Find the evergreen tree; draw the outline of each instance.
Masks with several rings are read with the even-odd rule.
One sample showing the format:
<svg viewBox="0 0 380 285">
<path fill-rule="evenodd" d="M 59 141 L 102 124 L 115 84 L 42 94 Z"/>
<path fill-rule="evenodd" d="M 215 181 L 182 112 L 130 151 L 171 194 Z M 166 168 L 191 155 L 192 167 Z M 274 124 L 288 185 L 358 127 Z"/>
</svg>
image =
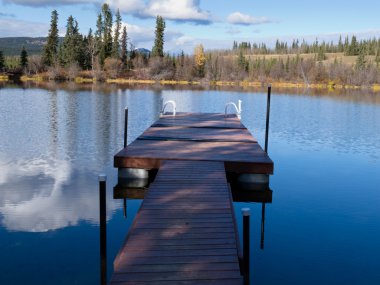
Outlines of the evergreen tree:
<svg viewBox="0 0 380 285">
<path fill-rule="evenodd" d="M 362 70 L 366 68 L 366 60 L 365 55 L 366 57 L 366 52 L 364 46 L 362 46 L 359 51 L 359 52 L 358 56 L 356 60 L 355 69 L 360 70 Z"/>
<path fill-rule="evenodd" d="M 376 50 L 375 59 L 376 67 L 379 68 L 380 64 L 380 50 L 378 47 Z"/>
<path fill-rule="evenodd" d="M 66 67 L 72 63 L 78 63 L 83 67 L 84 52 L 83 49 L 83 40 L 81 35 L 80 35 L 77 21 L 70 15 L 67 21 L 67 26 L 66 33 L 62 44 L 60 48 L 60 61 L 62 65 L 66 66 Z"/>
<path fill-rule="evenodd" d="M 338 49 L 337 47 L 338 52 L 344 52 L 344 46 L 342 41 L 342 37 L 340 34 L 338 45 Z"/>
<path fill-rule="evenodd" d="M 324 61 L 326 58 L 324 45 L 321 45 L 319 48 L 317 56 L 317 61 Z"/>
<path fill-rule="evenodd" d="M 349 54 L 347 54 L 353 56 L 355 55 L 359 55 L 359 46 L 357 41 L 356 36 L 352 36 L 351 43 L 349 47 Z"/>
<path fill-rule="evenodd" d="M 3 54 L 3 51 L 0 51 L 0 72 L 1 72 L 3 71 L 5 66 L 5 62 Z"/>
<path fill-rule="evenodd" d="M 245 71 L 248 72 L 249 64 L 249 62 L 248 62 L 243 54 L 243 50 L 241 48 L 239 53 L 238 60 L 238 66 L 240 69 Z"/>
<path fill-rule="evenodd" d="M 154 45 L 152 49 L 152 55 L 153 57 L 157 56 L 162 57 L 164 56 L 164 37 L 165 23 L 164 19 L 160 16 L 157 16 L 156 21 L 155 38 Z"/>
<path fill-rule="evenodd" d="M 44 46 L 43 53 L 43 59 L 44 63 L 48 66 L 51 66 L 55 61 L 57 56 L 58 48 L 58 14 L 56 10 L 53 10 L 51 16 L 51 23 L 49 32 L 46 45 Z"/>
<path fill-rule="evenodd" d="M 112 34 L 113 18 L 109 5 L 105 3 L 102 7 L 102 15 L 103 19 L 102 28 L 102 36 L 103 34 L 102 43 L 102 52 L 103 60 L 108 57 L 112 56 L 112 46 L 113 48 Z"/>
<path fill-rule="evenodd" d="M 94 56 L 99 55 L 103 60 L 104 62 L 104 55 L 101 54 L 104 49 L 103 48 L 102 40 L 103 30 L 102 25 L 103 27 L 103 22 L 101 13 L 97 15 L 99 16 L 98 17 L 96 25 L 97 28 L 95 32 L 94 43 Z"/>
<path fill-rule="evenodd" d="M 115 24 L 114 36 L 113 40 L 112 55 L 115 58 L 119 58 L 120 41 L 119 43 L 120 38 L 121 22 L 122 20 L 119 9 L 118 9 L 116 14 L 115 17 L 116 17 Z"/>
<path fill-rule="evenodd" d="M 350 46 L 348 36 L 346 36 L 344 44 L 344 52 L 346 56 L 349 55 L 350 51 Z"/>
<path fill-rule="evenodd" d="M 20 64 L 22 68 L 25 68 L 28 64 L 28 54 L 24 46 L 23 46 L 20 56 Z"/>
<path fill-rule="evenodd" d="M 81 65 L 82 69 L 87 70 L 91 69 L 92 65 L 92 61 L 93 47 L 94 39 L 92 33 L 92 29 L 90 28 L 88 35 L 83 37 L 82 48 L 82 53 L 83 53 L 82 57 L 83 57 L 81 61 L 82 63 Z"/>
<path fill-rule="evenodd" d="M 125 25 L 123 28 L 121 40 L 121 59 L 123 67 L 124 67 L 128 69 L 129 68 L 128 63 L 128 56 L 127 43 L 128 45 L 127 30 Z"/>
</svg>

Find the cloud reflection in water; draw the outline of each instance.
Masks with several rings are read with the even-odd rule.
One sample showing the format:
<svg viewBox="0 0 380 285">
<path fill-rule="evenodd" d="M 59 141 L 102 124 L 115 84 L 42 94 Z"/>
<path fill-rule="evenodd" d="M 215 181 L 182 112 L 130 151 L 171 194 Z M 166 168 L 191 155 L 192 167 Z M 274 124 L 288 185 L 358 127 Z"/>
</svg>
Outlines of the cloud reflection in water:
<svg viewBox="0 0 380 285">
<path fill-rule="evenodd" d="M 69 161 L 65 160 L 46 158 L 41 157 L 32 159 L 19 160 L 15 162 L 10 162 L 0 158 L 0 184 L 1 188 L 0 205 L 1 225 L 10 231 L 44 232 L 78 224 L 82 220 L 95 224 L 98 224 L 98 196 L 95 190 L 91 194 L 83 188 L 90 186 L 83 183 L 90 179 L 73 179 L 73 166 Z M 108 207 L 108 211 L 112 211 L 116 207 L 112 202 Z M 96 189 L 96 183 L 89 188 Z M 96 182 L 96 178 L 92 177 L 92 181 Z M 78 175 L 86 175 L 86 173 L 79 173 Z"/>
</svg>

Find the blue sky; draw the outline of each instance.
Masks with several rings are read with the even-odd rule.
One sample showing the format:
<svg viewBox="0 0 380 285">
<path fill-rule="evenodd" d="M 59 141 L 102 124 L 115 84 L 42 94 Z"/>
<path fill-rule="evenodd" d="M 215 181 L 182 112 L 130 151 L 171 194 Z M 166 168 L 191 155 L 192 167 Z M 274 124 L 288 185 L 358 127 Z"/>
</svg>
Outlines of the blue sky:
<svg viewBox="0 0 380 285">
<path fill-rule="evenodd" d="M 358 2 L 338 0 L 299 1 L 295 0 L 281 1 L 268 0 L 264 1 L 248 0 L 106 0 L 113 10 L 120 9 L 124 24 L 126 25 L 131 42 L 137 47 L 151 48 L 154 35 L 155 17 L 161 14 L 166 20 L 166 40 L 165 47 L 166 51 L 176 52 L 182 50 L 190 53 L 196 44 L 202 43 L 206 49 L 225 48 L 231 48 L 234 40 L 239 41 L 262 42 L 272 45 L 277 38 L 283 40 L 290 41 L 294 38 L 305 39 L 311 42 L 317 38 L 321 40 L 336 41 L 340 34 L 350 36 L 354 34 L 361 38 L 380 37 L 380 0 L 362 0 Z M 96 18 L 104 1 L 90 0 L 66 0 L 62 1 L 40 0 L 0 0 L 0 37 L 17 36 L 46 36 L 49 28 L 50 16 L 53 9 L 58 10 L 60 34 L 64 35 L 66 20 L 71 15 L 77 19 L 81 33 L 87 34 L 90 27 L 95 30 Z"/>
</svg>

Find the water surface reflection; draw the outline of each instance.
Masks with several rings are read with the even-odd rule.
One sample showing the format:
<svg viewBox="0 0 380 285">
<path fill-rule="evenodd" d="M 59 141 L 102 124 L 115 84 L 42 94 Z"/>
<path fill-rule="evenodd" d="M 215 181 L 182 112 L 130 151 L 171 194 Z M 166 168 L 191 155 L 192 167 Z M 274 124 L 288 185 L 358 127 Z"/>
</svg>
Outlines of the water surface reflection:
<svg viewBox="0 0 380 285">
<path fill-rule="evenodd" d="M 128 142 L 132 141 L 158 118 L 161 100 L 176 100 L 178 111 L 201 112 L 223 112 L 225 103 L 241 99 L 243 103 L 242 121 L 262 144 L 264 139 L 266 98 L 264 93 L 245 89 L 221 91 L 201 88 L 194 90 L 167 89 L 155 86 L 133 88 L 115 85 L 65 86 L 50 84 L 46 86 L 0 86 L 0 228 L 0 284 L 23 284 L 27 279 L 29 284 L 98 284 L 99 257 L 98 250 L 98 193 L 97 176 L 101 171 L 108 174 L 108 223 L 109 249 L 108 268 L 112 269 L 112 263 L 142 199 L 126 199 L 126 220 L 123 216 L 124 199 L 114 199 L 111 187 L 117 183 L 116 171 L 113 167 L 113 156 L 123 145 L 124 106 L 128 106 L 130 119 Z M 269 153 L 275 164 L 275 174 L 271 179 L 271 187 L 274 191 L 272 203 L 238 201 L 233 204 L 240 225 L 240 209 L 247 206 L 252 207 L 252 281 L 257 284 L 379 284 L 380 228 L 380 176 L 380 94 L 351 92 L 344 94 L 292 94 L 273 90 Z M 265 228 L 265 251 L 260 249 L 264 240 Z"/>
</svg>

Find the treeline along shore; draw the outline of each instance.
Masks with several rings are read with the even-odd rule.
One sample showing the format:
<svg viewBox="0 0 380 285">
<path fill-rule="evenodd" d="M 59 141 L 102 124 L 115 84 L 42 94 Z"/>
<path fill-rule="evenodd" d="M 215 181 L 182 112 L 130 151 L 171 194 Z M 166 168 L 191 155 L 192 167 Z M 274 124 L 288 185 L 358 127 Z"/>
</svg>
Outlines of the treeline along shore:
<svg viewBox="0 0 380 285">
<path fill-rule="evenodd" d="M 79 24 L 72 15 L 67 19 L 66 34 L 62 39 L 58 35 L 58 11 L 52 10 L 50 28 L 46 40 L 40 53 L 29 55 L 26 48 L 22 47 L 19 57 L 6 55 L 0 50 L 0 80 L 7 80 L 9 74 L 20 74 L 22 80 L 49 80 L 85 82 L 103 81 L 117 83 L 142 83 L 193 84 L 228 85 L 246 85 L 258 86 L 269 83 L 283 87 L 357 88 L 364 87 L 380 91 L 380 39 L 374 38 L 359 41 L 356 36 L 340 37 L 338 42 L 315 41 L 310 43 L 296 39 L 290 43 L 278 41 L 272 48 L 263 43 L 247 42 L 233 42 L 231 49 L 205 50 L 202 44 L 197 45 L 192 54 L 168 54 L 164 49 L 166 22 L 161 16 L 157 16 L 154 45 L 151 50 L 136 49 L 128 35 L 127 27 L 122 25 L 122 19 L 119 11 L 113 14 L 108 4 L 104 4 L 97 18 L 95 31 L 90 30 L 85 36 L 79 32 Z"/>
</svg>

